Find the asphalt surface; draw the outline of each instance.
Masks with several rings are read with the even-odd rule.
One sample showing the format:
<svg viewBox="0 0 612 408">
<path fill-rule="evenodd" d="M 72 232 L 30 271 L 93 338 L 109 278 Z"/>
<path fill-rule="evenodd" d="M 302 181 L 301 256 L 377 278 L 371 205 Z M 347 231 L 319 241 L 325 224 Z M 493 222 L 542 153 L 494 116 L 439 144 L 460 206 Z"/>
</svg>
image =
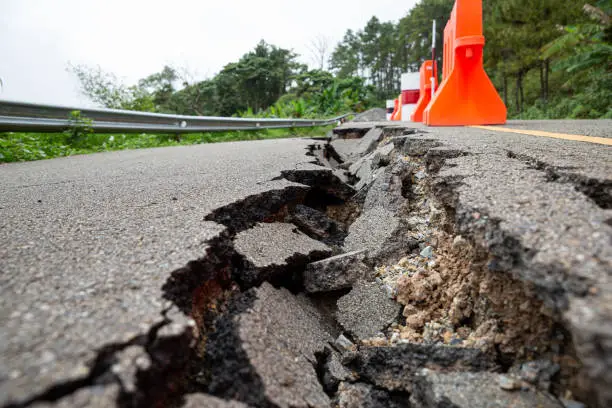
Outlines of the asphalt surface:
<svg viewBox="0 0 612 408">
<path fill-rule="evenodd" d="M 526 120 L 512 120 L 502 127 L 513 129 L 523 129 L 571 134 L 597 137 L 612 138 L 612 120 L 536 120 L 532 121 Z"/>
<path fill-rule="evenodd" d="M 206 145 L 108 153 L 0 166 L 0 404 L 29 398 L 56 384 L 86 375 L 97 350 L 109 344 L 125 342 L 144 333 L 162 319 L 161 311 L 170 307 L 161 297 L 161 288 L 172 271 L 203 255 L 206 249 L 204 242 L 222 232 L 223 226 L 202 220 L 212 210 L 251 195 L 291 185 L 287 181 L 271 179 L 313 158 L 305 156 L 310 140 L 284 140 Z M 535 260 L 541 265 L 560 263 L 576 274 L 576 281 L 586 281 L 598 296 L 588 299 L 570 298 L 567 320 L 584 333 L 612 333 L 611 230 L 612 212 L 576 189 L 571 182 L 551 182 L 547 169 L 560 176 L 569 175 L 604 185 L 612 178 L 612 148 L 601 145 L 467 128 L 425 128 L 413 125 L 420 132 L 414 139 L 439 143 L 439 152 L 461 151 L 464 155 L 448 160 L 439 177 L 448 180 L 460 180 L 459 205 L 500 220 L 502 228 L 518 238 L 524 248 L 536 248 Z M 611 137 L 611 121 L 583 121 L 579 122 L 529 122 L 534 130 Z M 178 331 L 191 323 L 178 312 L 170 310 Z M 562 280 L 564 276 L 525 276 L 536 282 L 547 279 Z M 525 122 L 510 122 L 509 127 L 526 126 Z"/>
<path fill-rule="evenodd" d="M 297 164 L 312 159 L 305 156 L 309 140 L 286 140 L 220 144 L 107 153 L 0 166 L 0 396 L 0 406 L 11 400 L 22 400 L 42 392 L 49 386 L 87 375 L 89 362 L 96 356 L 96 350 L 111 343 L 121 343 L 146 332 L 156 323 L 162 320 L 161 311 L 168 307 L 161 297 L 161 288 L 172 271 L 203 255 L 206 249 L 203 243 L 224 229 L 218 224 L 203 221 L 204 216 L 215 208 L 263 191 L 283 188 L 291 183 L 281 180 L 269 182 L 280 175 L 280 171 L 294 168 Z M 189 323 L 178 313 L 170 313 L 178 326 Z"/>
</svg>

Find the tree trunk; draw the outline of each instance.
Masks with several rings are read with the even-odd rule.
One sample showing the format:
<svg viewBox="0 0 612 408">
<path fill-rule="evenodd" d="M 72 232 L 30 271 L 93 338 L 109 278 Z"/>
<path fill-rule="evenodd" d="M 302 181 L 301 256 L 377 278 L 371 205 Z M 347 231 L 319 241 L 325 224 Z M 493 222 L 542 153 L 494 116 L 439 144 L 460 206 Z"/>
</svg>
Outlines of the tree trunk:
<svg viewBox="0 0 612 408">
<path fill-rule="evenodd" d="M 506 73 L 504 73 L 503 76 L 503 92 L 505 105 L 508 106 L 508 77 Z"/>
<path fill-rule="evenodd" d="M 548 103 L 549 95 L 549 81 L 550 65 L 550 61 L 548 58 L 545 62 L 545 73 L 544 71 L 545 77 L 545 101 L 546 105 Z"/>
<path fill-rule="evenodd" d="M 523 110 L 524 98 L 523 79 L 523 73 L 521 73 L 520 78 L 520 112 L 521 114 Z"/>
<path fill-rule="evenodd" d="M 545 75 L 544 71 L 545 69 L 545 65 L 544 61 L 541 61 L 540 64 L 540 97 L 541 101 L 545 104 L 546 102 L 545 81 Z"/>
<path fill-rule="evenodd" d="M 523 79 L 524 73 L 520 71 L 517 75 L 516 86 L 516 109 L 518 114 L 522 113 L 523 103 L 524 99 L 523 84 Z"/>
<path fill-rule="evenodd" d="M 515 98 L 516 112 L 519 113 L 520 113 L 520 90 L 519 92 L 520 84 L 520 74 L 517 74 L 515 92 Z"/>
</svg>

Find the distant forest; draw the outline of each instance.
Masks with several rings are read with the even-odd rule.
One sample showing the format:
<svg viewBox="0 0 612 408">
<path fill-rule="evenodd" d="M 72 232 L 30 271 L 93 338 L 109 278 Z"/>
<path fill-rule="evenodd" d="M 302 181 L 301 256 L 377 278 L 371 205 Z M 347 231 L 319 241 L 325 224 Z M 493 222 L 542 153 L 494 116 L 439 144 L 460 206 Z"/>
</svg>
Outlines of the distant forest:
<svg viewBox="0 0 612 408">
<path fill-rule="evenodd" d="M 373 16 L 365 26 L 356 30 L 348 29 L 340 43 L 333 47 L 322 41 L 313 41 L 313 49 L 321 63 L 316 70 L 298 62 L 298 54 L 262 41 L 238 61 L 227 64 L 215 77 L 201 81 L 193 81 L 179 69 L 168 67 L 141 80 L 134 86 L 124 86 L 114 74 L 84 66 L 70 67 L 80 80 L 83 92 L 102 107 L 195 115 L 294 117 L 328 116 L 351 111 L 361 111 L 374 106 L 384 106 L 384 100 L 394 98 L 400 91 L 399 79 L 402 72 L 417 71 L 424 60 L 430 58 L 432 20 L 438 20 L 437 49 L 441 52 L 443 45 L 442 32 L 455 0 L 422 0 L 397 22 L 384 22 Z M 507 106 L 511 117 L 527 119 L 550 118 L 612 118 L 612 3 L 608 0 L 595 1 L 573 0 L 484 0 L 485 48 L 485 67 Z"/>
</svg>

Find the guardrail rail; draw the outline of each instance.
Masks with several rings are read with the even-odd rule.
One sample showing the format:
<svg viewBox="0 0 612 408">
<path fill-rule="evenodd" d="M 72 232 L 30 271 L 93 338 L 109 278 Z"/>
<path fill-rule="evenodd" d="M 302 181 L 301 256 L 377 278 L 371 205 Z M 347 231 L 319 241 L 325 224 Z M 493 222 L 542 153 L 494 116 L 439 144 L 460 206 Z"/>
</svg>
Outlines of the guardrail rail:
<svg viewBox="0 0 612 408">
<path fill-rule="evenodd" d="M 304 119 L 240 118 L 192 116 L 163 114 L 109 109 L 82 108 L 37 104 L 22 102 L 4 101 L 0 100 L 0 132 L 60 132 L 75 126 L 75 121 L 70 118 L 72 112 L 78 111 L 83 118 L 92 122 L 86 125 L 99 133 L 110 133 L 114 132 L 129 133 L 167 133 L 172 134 L 243 130 L 275 129 L 325 126 L 334 124 L 352 114 L 344 115 L 329 119 L 318 120 Z"/>
</svg>

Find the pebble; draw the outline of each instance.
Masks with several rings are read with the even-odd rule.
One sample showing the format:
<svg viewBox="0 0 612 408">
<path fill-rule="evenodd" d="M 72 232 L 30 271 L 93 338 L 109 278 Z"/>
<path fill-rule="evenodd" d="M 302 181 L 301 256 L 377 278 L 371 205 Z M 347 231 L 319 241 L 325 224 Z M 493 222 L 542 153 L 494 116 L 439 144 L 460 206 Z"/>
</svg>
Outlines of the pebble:
<svg viewBox="0 0 612 408">
<path fill-rule="evenodd" d="M 500 375 L 498 378 L 498 384 L 500 388 L 505 390 L 510 391 L 516 390 L 521 388 L 521 386 L 520 382 L 510 377 L 504 375 Z"/>
<path fill-rule="evenodd" d="M 425 248 L 420 252 L 420 256 L 425 258 L 429 258 L 429 259 L 433 258 L 433 248 L 430 246 L 429 246 Z"/>
<path fill-rule="evenodd" d="M 458 250 L 464 248 L 469 243 L 463 237 L 459 235 L 460 236 L 456 236 L 452 243 L 453 249 Z"/>
<path fill-rule="evenodd" d="M 341 334 L 336 340 L 335 343 L 338 346 L 347 350 L 352 350 L 356 347 L 355 346 L 348 338 Z"/>
</svg>

